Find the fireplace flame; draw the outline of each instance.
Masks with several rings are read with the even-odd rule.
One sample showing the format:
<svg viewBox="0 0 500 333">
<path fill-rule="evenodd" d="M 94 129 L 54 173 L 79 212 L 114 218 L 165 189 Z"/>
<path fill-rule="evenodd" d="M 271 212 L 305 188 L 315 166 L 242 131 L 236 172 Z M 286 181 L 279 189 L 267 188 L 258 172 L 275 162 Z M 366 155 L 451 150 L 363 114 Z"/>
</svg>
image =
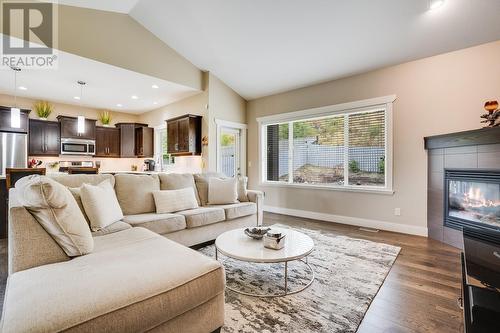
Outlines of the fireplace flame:
<svg viewBox="0 0 500 333">
<path fill-rule="evenodd" d="M 495 207 L 500 205 L 500 201 L 486 200 L 480 188 L 475 188 L 471 187 L 468 192 L 464 196 L 464 204 L 468 206 L 469 207 L 473 207 L 477 208 L 482 207 Z"/>
</svg>

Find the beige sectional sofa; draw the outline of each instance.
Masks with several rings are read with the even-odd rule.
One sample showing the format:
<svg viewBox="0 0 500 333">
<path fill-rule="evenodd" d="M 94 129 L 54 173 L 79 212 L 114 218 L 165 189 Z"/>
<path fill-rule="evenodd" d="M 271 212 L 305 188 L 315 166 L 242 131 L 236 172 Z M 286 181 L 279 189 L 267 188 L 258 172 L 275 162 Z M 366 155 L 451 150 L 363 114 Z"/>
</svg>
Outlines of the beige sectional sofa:
<svg viewBox="0 0 500 333">
<path fill-rule="evenodd" d="M 95 245 L 91 254 L 70 258 L 17 199 L 16 189 L 11 189 L 9 205 L 9 271 L 0 332 L 53 332 L 64 331 L 87 332 L 210 332 L 218 330 L 224 324 L 224 295 L 225 281 L 224 270 L 221 264 L 187 247 L 213 240 L 222 232 L 239 227 L 261 225 L 263 194 L 254 190 L 238 194 L 242 202 L 227 205 L 207 206 L 203 177 L 199 175 L 196 183 L 193 175 L 123 175 L 101 175 L 59 175 L 52 178 L 68 187 L 78 187 L 85 183 L 96 185 L 108 178 L 113 185 L 125 218 L 91 234 Z M 168 214 L 156 214 L 151 191 L 162 189 L 177 189 L 187 185 L 194 187 L 201 206 L 195 209 Z"/>
</svg>

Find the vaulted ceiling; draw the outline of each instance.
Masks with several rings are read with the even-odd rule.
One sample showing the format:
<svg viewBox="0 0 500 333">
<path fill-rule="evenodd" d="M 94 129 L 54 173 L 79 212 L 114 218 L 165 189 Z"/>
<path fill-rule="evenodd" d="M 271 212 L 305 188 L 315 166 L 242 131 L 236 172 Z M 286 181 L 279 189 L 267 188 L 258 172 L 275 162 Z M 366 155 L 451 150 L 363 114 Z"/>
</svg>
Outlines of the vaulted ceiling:
<svg viewBox="0 0 500 333">
<path fill-rule="evenodd" d="M 199 68 L 210 71 L 244 97 L 250 99 L 347 76 L 387 66 L 451 51 L 500 39 L 500 0 L 446 0 L 443 6 L 435 10 L 429 11 L 429 0 L 352 0 L 348 1 L 326 0 L 142 0 L 101 1 L 97 0 L 60 0 L 59 3 L 126 13 Z"/>
</svg>

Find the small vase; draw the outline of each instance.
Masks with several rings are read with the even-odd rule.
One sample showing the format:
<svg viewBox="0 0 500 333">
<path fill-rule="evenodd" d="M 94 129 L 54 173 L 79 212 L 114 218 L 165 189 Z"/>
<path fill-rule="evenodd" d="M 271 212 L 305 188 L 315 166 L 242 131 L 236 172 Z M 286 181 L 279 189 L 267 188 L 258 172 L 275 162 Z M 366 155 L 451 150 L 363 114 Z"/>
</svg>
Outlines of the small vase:
<svg viewBox="0 0 500 333">
<path fill-rule="evenodd" d="M 109 127 L 112 125 L 108 124 L 103 124 L 103 127 Z"/>
<path fill-rule="evenodd" d="M 40 117 L 39 120 L 47 121 L 46 120 L 48 119 L 45 117 Z"/>
</svg>

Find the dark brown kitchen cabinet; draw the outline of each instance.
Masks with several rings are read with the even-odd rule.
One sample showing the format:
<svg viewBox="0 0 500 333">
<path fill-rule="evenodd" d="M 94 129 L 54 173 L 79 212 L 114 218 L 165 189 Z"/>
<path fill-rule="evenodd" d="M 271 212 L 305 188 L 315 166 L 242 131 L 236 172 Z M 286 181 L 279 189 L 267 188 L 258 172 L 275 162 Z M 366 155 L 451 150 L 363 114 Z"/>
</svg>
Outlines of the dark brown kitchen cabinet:
<svg viewBox="0 0 500 333">
<path fill-rule="evenodd" d="M 119 123 L 115 126 L 120 129 L 120 157 L 153 157 L 153 148 L 154 144 L 153 139 L 153 128 L 147 127 L 147 124 L 135 123 Z"/>
<path fill-rule="evenodd" d="M 29 119 L 29 156 L 58 156 L 60 153 L 60 126 L 59 122 L 38 120 L 36 119 Z"/>
<path fill-rule="evenodd" d="M 119 128 L 120 134 L 120 157 L 132 158 L 136 157 L 135 152 L 135 131 L 136 123 L 120 123 L 115 126 Z"/>
<path fill-rule="evenodd" d="M 98 126 L 96 129 L 96 157 L 120 157 L 120 128 L 102 127 Z"/>
<path fill-rule="evenodd" d="M 153 157 L 154 151 L 154 129 L 149 127 L 141 126 L 135 127 L 135 139 L 136 153 L 137 157 Z"/>
<path fill-rule="evenodd" d="M 15 128 L 11 127 L 11 107 L 4 106 L 0 106 L 0 131 L 4 132 L 8 132 L 27 133 L 28 131 L 28 116 L 31 110 L 21 109 L 20 112 L 20 128 Z"/>
<path fill-rule="evenodd" d="M 167 149 L 169 154 L 178 155 L 201 155 L 201 116 L 188 114 L 183 116 L 174 118 L 167 120 Z"/>
<path fill-rule="evenodd" d="M 85 119 L 85 124 L 84 133 L 78 133 L 77 128 L 78 130 L 78 121 L 76 117 L 58 116 L 57 118 L 60 123 L 61 129 L 61 137 L 64 138 L 85 139 L 90 140 L 95 140 L 96 136 L 96 120 L 92 119 Z"/>
</svg>

